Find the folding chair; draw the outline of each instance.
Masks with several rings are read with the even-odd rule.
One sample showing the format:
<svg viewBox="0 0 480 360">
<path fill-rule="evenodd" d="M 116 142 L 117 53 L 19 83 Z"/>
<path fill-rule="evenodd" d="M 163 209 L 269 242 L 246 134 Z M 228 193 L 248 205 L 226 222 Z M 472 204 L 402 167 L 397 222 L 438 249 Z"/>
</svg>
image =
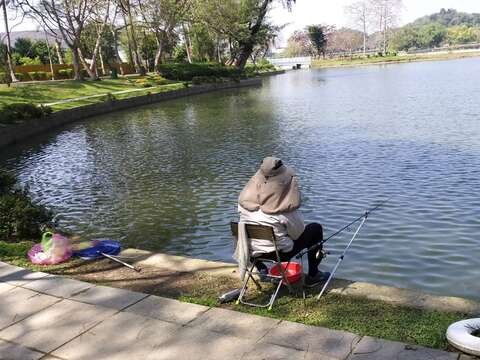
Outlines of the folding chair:
<svg viewBox="0 0 480 360">
<path fill-rule="evenodd" d="M 285 270 L 282 266 L 282 264 L 277 246 L 275 235 L 272 227 L 261 225 L 246 224 L 246 231 L 248 239 L 249 251 L 250 257 L 252 264 L 250 268 L 246 268 L 246 274 L 241 291 L 236 303 L 241 303 L 245 305 L 257 307 L 268 308 L 270 311 L 282 285 L 286 285 L 291 293 L 293 292 L 291 285 L 287 279 Z M 272 283 L 277 284 L 275 289 L 270 298 L 269 302 L 266 304 L 258 304 L 249 302 L 243 299 L 248 289 L 248 284 L 251 279 L 259 290 L 263 290 L 260 284 L 254 277 L 254 275 L 258 275 L 262 277 L 270 279 Z M 261 257 L 261 254 L 256 257 L 251 256 L 251 239 L 271 240 L 275 249 L 276 260 L 266 259 Z M 254 271 L 255 266 L 257 262 L 265 262 L 275 264 L 272 266 L 278 266 L 279 272 L 280 275 L 264 274 Z M 238 237 L 238 223 L 234 222 L 230 223 L 232 234 L 234 238 L 234 248 L 236 248 Z"/>
</svg>

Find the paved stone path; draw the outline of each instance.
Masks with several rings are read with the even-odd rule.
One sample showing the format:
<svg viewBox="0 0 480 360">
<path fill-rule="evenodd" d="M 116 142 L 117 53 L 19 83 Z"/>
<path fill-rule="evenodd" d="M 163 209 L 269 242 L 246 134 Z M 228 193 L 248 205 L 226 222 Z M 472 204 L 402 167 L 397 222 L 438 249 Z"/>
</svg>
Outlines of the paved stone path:
<svg viewBox="0 0 480 360">
<path fill-rule="evenodd" d="M 351 333 L 261 317 L 228 310 L 185 303 L 174 300 L 121 289 L 100 286 L 39 272 L 33 272 L 0 262 L 0 359 L 143 359 L 271 359 L 350 360 L 379 359 L 459 360 L 459 354 L 419 347 L 368 337 L 360 337 Z"/>
</svg>

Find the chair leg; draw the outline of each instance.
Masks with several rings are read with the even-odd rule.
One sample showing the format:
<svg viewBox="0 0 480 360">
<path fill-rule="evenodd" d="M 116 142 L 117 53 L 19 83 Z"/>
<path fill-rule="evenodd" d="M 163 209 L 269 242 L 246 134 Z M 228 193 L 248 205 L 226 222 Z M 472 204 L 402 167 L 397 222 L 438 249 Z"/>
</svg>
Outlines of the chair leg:
<svg viewBox="0 0 480 360">
<path fill-rule="evenodd" d="M 260 291 L 262 289 L 260 285 L 254 278 L 252 274 L 252 272 L 254 268 L 255 265 L 253 264 L 250 269 L 247 269 L 247 272 L 245 280 L 244 280 L 242 288 L 238 298 L 236 302 L 237 306 L 240 303 L 248 288 L 248 282 L 251 278 L 255 284 Z"/>
<path fill-rule="evenodd" d="M 274 303 L 281 287 L 283 283 L 284 282 L 280 280 L 277 287 L 275 291 L 272 295 L 268 306 L 268 311 L 271 311 Z"/>
</svg>

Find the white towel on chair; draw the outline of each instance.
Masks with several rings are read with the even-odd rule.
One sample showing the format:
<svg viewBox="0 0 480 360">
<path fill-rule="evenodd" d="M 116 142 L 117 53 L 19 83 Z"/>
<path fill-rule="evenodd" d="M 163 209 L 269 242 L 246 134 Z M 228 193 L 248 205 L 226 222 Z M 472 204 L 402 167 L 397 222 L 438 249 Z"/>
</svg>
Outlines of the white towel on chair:
<svg viewBox="0 0 480 360">
<path fill-rule="evenodd" d="M 249 250 L 248 241 L 248 236 L 246 230 L 246 224 L 243 222 L 238 222 L 238 235 L 236 248 L 233 257 L 237 262 L 239 271 L 240 278 L 243 282 L 247 268 L 251 266 Z"/>
</svg>

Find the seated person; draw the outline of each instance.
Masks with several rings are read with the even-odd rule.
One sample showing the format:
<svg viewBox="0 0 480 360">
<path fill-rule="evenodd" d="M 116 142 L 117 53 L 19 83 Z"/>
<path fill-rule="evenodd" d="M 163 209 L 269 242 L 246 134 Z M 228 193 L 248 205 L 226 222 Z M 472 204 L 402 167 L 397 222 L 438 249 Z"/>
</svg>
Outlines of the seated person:
<svg viewBox="0 0 480 360">
<path fill-rule="evenodd" d="M 238 202 L 238 209 L 240 216 L 240 222 L 259 225 L 265 225 L 273 227 L 280 255 L 281 261 L 289 261 L 302 250 L 322 242 L 323 238 L 323 230 L 320 224 L 312 223 L 305 226 L 303 218 L 298 210 L 301 205 L 301 196 L 298 186 L 298 182 L 294 172 L 291 168 L 284 165 L 280 159 L 273 157 L 266 157 L 257 172 L 248 182 L 240 194 Z M 316 257 L 317 251 L 309 251 L 308 256 L 308 273 L 305 279 L 305 285 L 314 286 L 327 279 L 330 274 L 326 272 L 322 272 L 317 269 L 322 257 Z M 274 244 L 270 240 L 251 239 L 251 256 L 276 260 Z M 266 273 L 267 269 L 264 263 L 257 262 L 257 269 L 262 273 Z M 322 250 L 321 245 L 318 250 Z"/>
</svg>

